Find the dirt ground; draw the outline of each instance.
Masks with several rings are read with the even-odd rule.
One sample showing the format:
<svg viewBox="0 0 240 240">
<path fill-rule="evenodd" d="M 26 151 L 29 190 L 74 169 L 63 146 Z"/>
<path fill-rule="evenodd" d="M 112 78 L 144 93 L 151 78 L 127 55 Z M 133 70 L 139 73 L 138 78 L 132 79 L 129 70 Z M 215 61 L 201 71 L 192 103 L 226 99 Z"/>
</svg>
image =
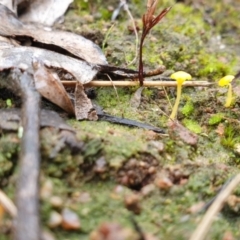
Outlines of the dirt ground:
<svg viewBox="0 0 240 240">
<path fill-rule="evenodd" d="M 168 129 L 168 121 L 176 96 L 174 87 L 144 88 L 137 107 L 135 103 L 137 87 L 117 88 L 117 94 L 113 87 L 91 89 L 92 100 L 111 115 L 128 118 L 153 125 L 165 129 L 167 134 L 160 134 L 147 130 L 117 125 L 102 121 L 78 121 L 66 118 L 67 123 L 77 131 L 77 138 L 84 143 L 84 153 L 75 155 L 66 147 L 54 157 L 49 157 L 59 140 L 59 132 L 51 128 L 41 129 L 41 154 L 42 158 L 41 175 L 41 224 L 48 239 L 68 240 L 83 239 L 101 240 L 106 239 L 147 239 L 182 240 L 189 239 L 207 209 L 207 205 L 229 179 L 239 172 L 240 156 L 240 138 L 238 134 L 240 127 L 240 101 L 239 78 L 233 83 L 234 100 L 230 109 L 224 106 L 228 88 L 219 87 L 217 81 L 222 77 L 229 74 L 234 75 L 240 70 L 240 50 L 239 46 L 240 28 L 240 2 L 232 0 L 214 1 L 199 0 L 187 1 L 159 1 L 158 12 L 165 7 L 172 6 L 171 10 L 158 25 L 154 27 L 145 40 L 143 51 L 144 70 L 152 70 L 163 64 L 166 68 L 165 76 L 169 76 L 172 72 L 182 70 L 191 74 L 194 81 L 200 80 L 214 83 L 209 87 L 184 87 L 177 118 L 179 122 L 197 136 L 197 141 L 193 143 L 186 141 L 180 136 Z M 56 27 L 83 35 L 98 44 L 102 49 L 111 65 L 137 69 L 139 63 L 134 61 L 136 40 L 131 19 L 125 10 L 121 10 L 117 19 L 112 23 L 111 16 L 119 1 L 93 1 L 75 0 L 67 13 L 63 24 L 57 24 Z M 240 188 L 238 187 L 228 199 L 222 210 L 215 218 L 205 240 L 225 240 L 240 239 Z M 16 133 L 2 132 L 0 140 L 0 186 L 7 195 L 14 200 L 18 167 L 19 140 Z M 140 37 L 142 24 L 141 17 L 146 10 L 146 1 L 131 0 L 129 4 L 129 9 L 133 17 Z M 11 239 L 9 215 L 4 217 L 0 229 L 0 240 Z M 18 104 L 12 99 L 11 107 L 5 98 L 0 100 L 1 108 L 13 107 Z M 49 103 L 43 104 L 50 109 Z"/>
</svg>

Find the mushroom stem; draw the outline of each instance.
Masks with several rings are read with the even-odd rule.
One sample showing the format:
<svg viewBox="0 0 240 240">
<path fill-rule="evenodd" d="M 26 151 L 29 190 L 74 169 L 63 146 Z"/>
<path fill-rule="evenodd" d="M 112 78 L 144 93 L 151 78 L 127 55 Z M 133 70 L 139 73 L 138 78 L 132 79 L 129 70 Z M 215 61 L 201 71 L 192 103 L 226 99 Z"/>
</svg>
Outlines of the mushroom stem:
<svg viewBox="0 0 240 240">
<path fill-rule="evenodd" d="M 177 112 L 180 101 L 182 89 L 182 83 L 177 83 L 177 96 L 174 106 L 172 110 L 172 112 L 170 116 L 170 119 L 174 120 L 177 114 Z"/>
<path fill-rule="evenodd" d="M 228 86 L 227 99 L 226 100 L 225 107 L 230 107 L 230 106 L 232 102 L 232 87 L 231 82 Z"/>
</svg>

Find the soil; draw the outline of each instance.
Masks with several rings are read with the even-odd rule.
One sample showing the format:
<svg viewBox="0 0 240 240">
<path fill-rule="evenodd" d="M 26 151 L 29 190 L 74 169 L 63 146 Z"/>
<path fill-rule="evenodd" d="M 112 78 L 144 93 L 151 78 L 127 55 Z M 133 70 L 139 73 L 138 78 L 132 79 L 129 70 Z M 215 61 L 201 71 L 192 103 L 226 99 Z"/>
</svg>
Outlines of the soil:
<svg viewBox="0 0 240 240">
<path fill-rule="evenodd" d="M 147 130 L 122 126 L 105 122 L 79 121 L 68 118 L 67 122 L 77 131 L 77 138 L 85 143 L 83 154 L 74 154 L 66 147 L 53 158 L 49 157 L 59 140 L 59 132 L 51 128 L 41 129 L 41 154 L 42 158 L 41 177 L 41 221 L 43 229 L 55 239 L 93 239 L 127 239 L 162 239 L 166 240 L 177 239 L 188 239 L 198 225 L 206 209 L 206 204 L 214 198 L 224 183 L 239 172 L 240 156 L 240 138 L 238 134 L 240 127 L 240 100 L 239 79 L 233 80 L 234 100 L 230 108 L 224 106 L 228 88 L 219 87 L 217 83 L 219 79 L 228 74 L 235 75 L 239 70 L 240 2 L 232 0 L 214 1 L 172 1 L 160 1 L 157 10 L 161 11 L 164 7 L 173 6 L 170 11 L 159 24 L 152 29 L 144 43 L 143 54 L 144 70 L 153 70 L 163 64 L 166 68 L 165 76 L 169 76 L 173 72 L 181 70 L 190 73 L 194 81 L 202 80 L 214 83 L 209 87 L 184 87 L 176 120 L 196 135 L 198 139 L 196 143 L 186 143 L 182 137 L 168 131 L 168 117 L 171 113 L 172 107 L 176 98 L 176 89 L 168 87 L 162 88 L 143 88 L 139 104 L 136 108 L 130 104 L 138 88 L 134 87 L 117 88 L 117 93 L 113 87 L 91 89 L 93 101 L 102 107 L 108 114 L 133 119 L 166 129 L 166 134 L 159 134 Z M 116 21 L 111 22 L 111 16 L 119 1 L 93 1 L 75 0 L 65 17 L 65 22 L 55 27 L 83 35 L 97 43 L 102 48 L 110 65 L 138 69 L 138 62 L 132 62 L 135 56 L 136 37 L 133 30 L 133 24 L 126 11 L 121 10 Z M 0 180 L 1 188 L 10 198 L 14 199 L 19 147 L 19 140 L 16 133 L 1 133 L 0 144 Z M 221 239 L 240 239 L 240 188 L 238 187 L 228 200 L 210 228 L 206 240 Z M 76 214 L 80 226 L 72 229 L 61 223 L 52 224 L 51 217 L 56 212 L 63 218 L 63 212 L 67 208 Z M 146 10 L 146 1 L 133 0 L 128 3 L 140 37 L 142 24 L 141 17 Z M 0 240 L 12 239 L 9 229 L 9 217 L 5 216 L 0 231 Z M 0 103 L 1 108 L 10 108 L 18 105 L 15 99 L 1 98 Z"/>
</svg>

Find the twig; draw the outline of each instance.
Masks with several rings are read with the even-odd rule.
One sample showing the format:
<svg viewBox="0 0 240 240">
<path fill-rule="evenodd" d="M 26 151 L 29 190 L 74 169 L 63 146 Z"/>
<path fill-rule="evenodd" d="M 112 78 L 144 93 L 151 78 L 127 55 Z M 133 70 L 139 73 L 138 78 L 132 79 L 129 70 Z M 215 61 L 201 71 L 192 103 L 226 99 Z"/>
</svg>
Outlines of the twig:
<svg viewBox="0 0 240 240">
<path fill-rule="evenodd" d="M 229 184 L 224 190 L 220 192 L 216 199 L 210 207 L 202 219 L 196 230 L 195 230 L 190 239 L 191 240 L 204 240 L 207 233 L 216 215 L 222 208 L 225 202 L 231 193 L 240 183 L 240 174 L 237 174 Z"/>
<path fill-rule="evenodd" d="M 173 87 L 177 86 L 177 85 L 176 81 L 144 81 L 143 84 L 143 86 L 148 87 L 158 87 L 162 86 L 169 87 Z M 102 81 L 98 80 L 100 81 L 92 81 L 84 85 L 86 87 L 112 87 L 112 82 L 108 81 Z M 208 87 L 214 84 L 207 81 L 187 81 L 182 84 L 185 86 L 190 86 L 195 87 L 197 86 Z M 136 81 L 114 81 L 114 85 L 117 87 L 124 87 L 139 86 L 139 83 Z M 71 81 L 61 80 L 62 84 L 66 87 L 75 87 L 77 81 Z"/>
<path fill-rule="evenodd" d="M 12 201 L 4 192 L 0 190 L 0 203 L 3 207 L 5 211 L 9 213 L 11 216 L 11 217 L 15 218 L 17 215 L 17 211 L 16 207 Z"/>
<path fill-rule="evenodd" d="M 145 38 L 152 28 L 159 22 L 160 22 L 163 17 L 170 11 L 171 7 L 167 8 L 166 8 L 160 12 L 157 16 L 154 16 L 158 0 L 148 0 L 147 5 L 147 9 L 146 13 L 142 16 L 142 21 L 143 25 L 142 34 L 140 39 L 139 52 L 139 70 L 138 75 L 140 86 L 143 86 L 144 77 L 143 72 L 143 62 L 142 57 L 143 49 L 143 45 Z"/>
<path fill-rule="evenodd" d="M 21 118 L 23 130 L 23 134 L 21 142 L 21 152 L 18 181 L 17 184 L 17 207 L 18 211 L 15 231 L 14 240 L 40 240 L 39 209 L 39 170 L 40 160 L 39 145 L 40 107 L 39 109 L 40 101 L 40 96 L 36 90 L 35 91 L 33 76 L 26 72 L 22 73 L 18 70 L 14 70 L 13 79 L 20 84 L 23 103 L 22 110 L 22 118 Z"/>
</svg>

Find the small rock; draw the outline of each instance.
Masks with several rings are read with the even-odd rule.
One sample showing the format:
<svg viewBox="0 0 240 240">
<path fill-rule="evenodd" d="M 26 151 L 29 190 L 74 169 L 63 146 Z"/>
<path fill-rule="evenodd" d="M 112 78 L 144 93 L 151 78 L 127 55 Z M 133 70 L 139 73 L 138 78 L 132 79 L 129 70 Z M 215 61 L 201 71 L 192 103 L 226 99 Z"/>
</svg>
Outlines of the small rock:
<svg viewBox="0 0 240 240">
<path fill-rule="evenodd" d="M 102 173 L 106 171 L 106 167 L 107 163 L 104 157 L 100 157 L 100 158 L 96 160 L 96 165 L 95 163 L 94 171 L 97 173 Z"/>
<path fill-rule="evenodd" d="M 173 185 L 172 181 L 167 177 L 160 177 L 162 178 L 157 178 L 155 181 L 156 186 L 160 189 L 162 190 L 166 190 L 170 189 Z"/>
<path fill-rule="evenodd" d="M 133 194 L 126 196 L 124 200 L 125 206 L 129 211 L 131 211 L 136 214 L 140 214 L 141 212 L 140 200 L 140 196 L 136 194 Z"/>
<path fill-rule="evenodd" d="M 78 215 L 74 212 L 69 209 L 65 208 L 64 210 L 63 208 L 62 215 L 62 228 L 66 230 L 79 230 L 81 227 L 80 221 Z"/>
<path fill-rule="evenodd" d="M 60 197 L 56 196 L 52 196 L 50 199 L 50 204 L 55 208 L 61 208 L 63 205 L 63 201 Z"/>
<path fill-rule="evenodd" d="M 199 212 L 203 207 L 204 207 L 205 203 L 201 201 L 201 202 L 196 203 L 189 208 L 188 208 L 187 212 L 191 213 L 192 214 Z"/>
<path fill-rule="evenodd" d="M 117 223 L 112 222 L 110 223 L 104 223 L 99 226 L 98 229 L 94 230 L 90 235 L 90 240 L 126 240 L 128 239 L 135 240 L 139 239 L 139 235 L 135 233 L 130 229 L 126 228 L 124 228 Z"/>
<path fill-rule="evenodd" d="M 163 142 L 159 141 L 151 141 L 150 144 L 157 149 L 159 153 L 163 152 L 164 150 L 164 146 Z"/>
<path fill-rule="evenodd" d="M 235 151 L 233 152 L 239 156 L 240 154 L 240 143 L 236 143 L 234 146 L 233 150 Z"/>
<path fill-rule="evenodd" d="M 72 196 L 73 201 L 78 203 L 78 202 L 82 203 L 86 203 L 91 201 L 92 200 L 90 194 L 87 192 L 74 192 Z"/>
<path fill-rule="evenodd" d="M 45 199 L 49 199 L 52 194 L 53 188 L 53 184 L 51 180 L 46 180 L 43 184 L 41 188 L 40 193 L 41 198 L 47 200 Z"/>
<path fill-rule="evenodd" d="M 48 222 L 48 226 L 51 228 L 55 228 L 61 225 L 62 221 L 62 217 L 58 212 L 54 211 L 52 211 L 50 215 L 49 221 Z"/>
</svg>

